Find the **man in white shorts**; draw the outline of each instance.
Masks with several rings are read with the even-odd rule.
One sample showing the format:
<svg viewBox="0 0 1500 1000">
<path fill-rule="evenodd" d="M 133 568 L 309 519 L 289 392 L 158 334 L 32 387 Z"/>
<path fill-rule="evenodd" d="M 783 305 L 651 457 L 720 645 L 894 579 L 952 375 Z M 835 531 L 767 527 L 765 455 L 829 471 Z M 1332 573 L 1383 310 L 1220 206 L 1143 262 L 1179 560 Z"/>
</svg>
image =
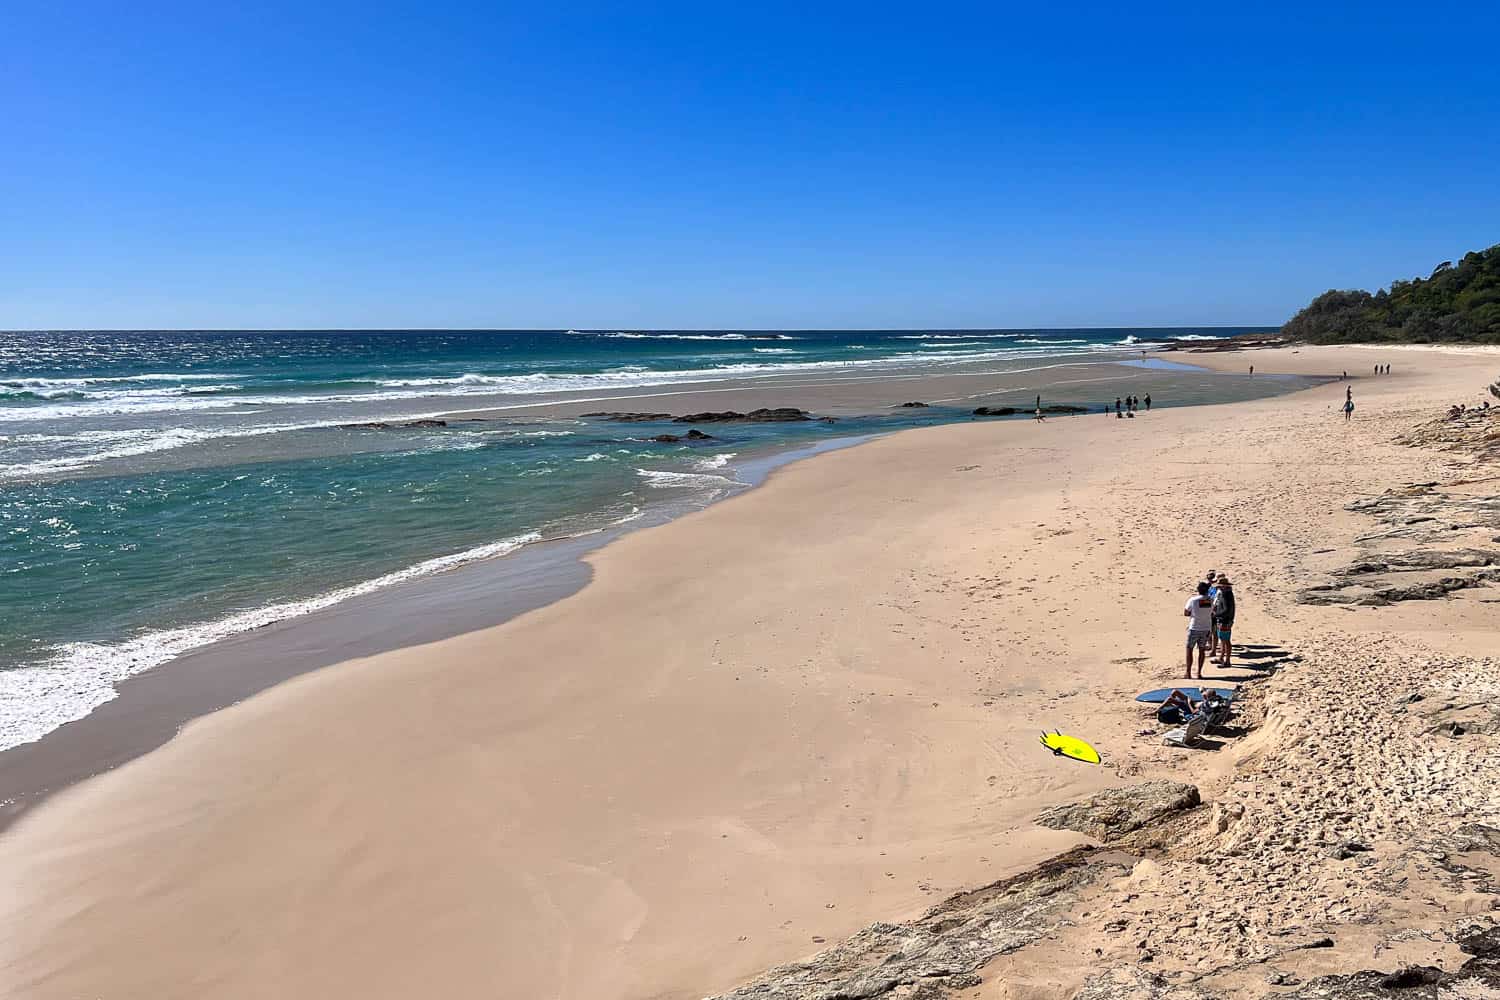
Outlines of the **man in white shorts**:
<svg viewBox="0 0 1500 1000">
<path fill-rule="evenodd" d="M 1184 616 L 1189 618 L 1186 646 L 1186 678 L 1192 679 L 1193 653 L 1196 647 L 1198 655 L 1197 660 L 1198 679 L 1203 678 L 1203 668 L 1212 630 L 1212 601 L 1208 596 L 1209 584 L 1205 581 L 1199 581 L 1196 594 L 1188 600 L 1184 608 Z"/>
</svg>

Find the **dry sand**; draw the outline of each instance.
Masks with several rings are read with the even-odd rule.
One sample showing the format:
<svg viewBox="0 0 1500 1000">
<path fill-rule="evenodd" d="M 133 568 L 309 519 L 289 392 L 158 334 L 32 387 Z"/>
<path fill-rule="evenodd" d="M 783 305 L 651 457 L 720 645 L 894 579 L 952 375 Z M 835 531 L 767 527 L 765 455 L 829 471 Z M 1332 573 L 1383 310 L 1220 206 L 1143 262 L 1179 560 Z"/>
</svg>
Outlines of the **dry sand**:
<svg viewBox="0 0 1500 1000">
<path fill-rule="evenodd" d="M 1185 356 L 1194 362 L 1324 374 L 1392 361 L 1396 375 L 1356 380 L 1357 418 L 1346 427 L 1336 411 L 1343 385 L 1233 406 L 1159 411 L 1129 422 L 1097 416 L 915 430 L 785 468 L 759 489 L 593 554 L 596 579 L 580 593 L 502 626 L 342 664 L 300 677 L 191 724 L 162 749 L 47 800 L 0 838 L 0 990 L 17 997 L 703 997 L 821 948 L 873 921 L 914 915 L 948 892 L 1016 873 L 1085 838 L 1033 825 L 1039 807 L 1152 776 L 1195 781 L 1217 804 L 1180 837 L 1190 856 L 1231 857 L 1244 877 L 1197 904 L 1179 888 L 1203 873 L 1170 851 L 1084 893 L 1103 901 L 998 960 L 977 990 L 992 996 L 1065 996 L 1108 962 L 1131 968 L 1149 950 L 1156 970 L 1217 972 L 1222 990 L 1265 990 L 1247 969 L 1296 933 L 1370 914 L 1434 924 L 1452 915 L 1451 897 L 1401 908 L 1394 880 L 1416 834 L 1489 811 L 1484 735 L 1436 763 L 1388 700 L 1418 680 L 1467 696 L 1491 683 L 1495 636 L 1473 595 L 1383 608 L 1300 607 L 1296 591 L 1350 560 L 1371 517 L 1343 509 L 1348 500 L 1411 482 L 1452 480 L 1464 458 L 1392 444 L 1393 434 L 1454 400 L 1478 401 L 1495 359 L 1448 353 L 1312 350 Z M 1186 589 L 1209 565 L 1235 573 L 1241 609 L 1237 640 L 1305 653 L 1265 687 L 1266 723 L 1213 754 L 1161 748 L 1129 696 L 1178 672 Z M 1354 878 L 1295 846 L 1346 832 L 1377 847 Z M 1035 744 L 1041 727 L 1083 734 L 1107 754 L 1101 769 L 1052 758 Z M 1341 946 L 1315 956 L 1329 970 L 1359 968 L 1370 956 Z M 1300 740 L 1308 727 L 1358 730 L 1366 740 Z M 1329 682 L 1339 687 L 1331 723 L 1317 701 Z M 1457 954 L 1446 940 L 1423 938 L 1419 950 Z"/>
</svg>

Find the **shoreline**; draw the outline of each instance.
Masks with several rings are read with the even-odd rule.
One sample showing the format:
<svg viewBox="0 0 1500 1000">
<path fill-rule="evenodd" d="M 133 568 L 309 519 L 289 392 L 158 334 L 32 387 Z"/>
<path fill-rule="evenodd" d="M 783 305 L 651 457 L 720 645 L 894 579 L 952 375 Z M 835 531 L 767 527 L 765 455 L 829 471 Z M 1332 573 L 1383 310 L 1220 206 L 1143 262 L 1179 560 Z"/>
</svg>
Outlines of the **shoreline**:
<svg viewBox="0 0 1500 1000">
<path fill-rule="evenodd" d="M 386 586 L 369 579 L 296 603 L 311 606 L 343 591 L 352 592 L 308 611 L 294 611 L 188 647 L 154 665 L 134 670 L 113 683 L 114 697 L 32 740 L 0 750 L 0 833 L 45 798 L 75 783 L 103 773 L 162 745 L 187 723 L 299 675 L 334 664 L 494 626 L 575 592 L 588 577 L 582 556 L 631 531 L 656 526 L 755 488 L 780 466 L 914 427 L 811 443 L 789 443 L 729 464 L 735 476 L 748 476 L 723 493 L 702 501 L 663 501 L 629 522 L 609 524 L 579 534 L 517 540 L 511 551 L 459 561 L 430 573 L 413 573 L 417 565 L 387 575 L 401 578 Z M 924 390 L 959 393 L 957 401 L 995 400 L 1033 391 L 1032 385 L 1004 386 L 1003 379 L 1058 368 L 1124 367 L 1135 371 L 1114 375 L 1110 381 L 1207 369 L 1153 353 L 1149 359 L 1050 359 L 1038 369 L 912 373 L 894 377 Z M 673 399 L 678 410 L 714 409 L 722 394 L 753 394 L 758 405 L 776 406 L 805 401 L 809 387 L 800 376 L 788 375 L 783 386 L 761 380 L 733 386 L 695 387 L 523 404 L 522 417 L 563 409 L 581 411 L 608 401 Z M 844 379 L 819 386 L 839 389 L 826 399 L 832 412 L 856 413 L 890 397 L 890 379 Z M 394 608 L 403 624 L 413 619 L 402 606 L 409 602 L 445 616 L 441 625 L 392 626 L 383 621 L 383 612 Z M 492 605 L 468 595 L 487 585 L 521 590 L 523 598 Z M 509 413 L 513 408 L 445 411 L 437 416 Z M 275 604 L 242 612 L 248 618 L 266 616 L 282 606 Z M 368 642 L 366 622 L 380 622 L 380 643 Z M 182 630 L 213 629 L 225 623 L 211 620 Z M 1024 413 L 1014 417 L 985 418 L 985 422 L 1028 421 Z M 434 563 L 462 559 L 464 552 L 430 559 Z M 973 416 L 936 425 L 952 426 L 974 421 Z M 567 586 L 550 584 L 563 577 L 576 582 Z M 177 629 L 150 632 L 152 638 Z"/>
<path fill-rule="evenodd" d="M 723 495 L 700 503 L 664 503 L 631 521 L 573 535 L 540 539 L 499 555 L 481 558 L 207 642 L 117 682 L 115 698 L 33 740 L 0 751 L 0 834 L 52 795 L 152 751 L 169 741 L 184 725 L 300 675 L 343 663 L 496 626 L 580 591 L 593 575 L 584 557 L 633 531 L 656 527 L 759 486 L 783 466 L 868 441 L 881 435 L 866 435 L 778 449 L 734 465 L 734 472 L 747 476 Z M 498 604 L 492 594 L 498 588 L 507 592 Z M 440 617 L 419 618 L 424 610 Z"/>
<path fill-rule="evenodd" d="M 923 895 L 941 888 L 981 882 L 973 874 L 1025 868 L 1024 858 L 1035 856 L 1038 860 L 1071 838 L 1050 833 L 1039 838 L 1034 831 L 1017 836 L 1030 809 L 1031 795 L 1057 796 L 1088 790 L 1087 779 L 1119 781 L 1119 774 L 1053 773 L 1047 760 L 1039 763 L 1026 751 L 1036 736 L 1020 719 L 1040 709 L 1065 727 L 1095 714 L 1091 705 L 1067 701 L 1069 683 L 1096 694 L 1140 682 L 1139 671 L 1131 663 L 1106 664 L 1107 650 L 1115 654 L 1131 651 L 1120 628 L 1139 629 L 1119 623 L 1133 618 L 1148 606 L 1140 603 L 1139 595 L 1127 597 L 1119 610 L 1101 609 L 1109 624 L 1096 625 L 1099 635 L 1070 633 L 1063 648 L 1049 635 L 1044 605 L 1017 581 L 998 585 L 995 596 L 978 603 L 963 594 L 964 588 L 983 588 L 990 557 L 1033 550 L 1055 563 L 1068 557 L 1089 564 L 1102 557 L 1091 553 L 1094 543 L 1084 538 L 1060 538 L 1024 522 L 1026 512 L 1046 517 L 1055 483 L 1086 472 L 1088 464 L 1044 444 L 1058 434 L 1057 428 L 1077 424 L 1079 433 L 1064 436 L 1104 442 L 1104 435 L 1116 435 L 1115 424 L 1088 426 L 1084 422 L 1050 421 L 1046 428 L 1024 429 L 1024 425 L 959 424 L 893 435 L 819 463 L 796 463 L 769 488 L 740 495 L 675 521 L 662 532 L 632 532 L 609 549 L 590 555 L 596 574 L 603 568 L 605 593 L 588 594 L 601 586 L 601 576 L 595 575 L 594 585 L 499 628 L 458 636 L 420 648 L 395 651 L 346 666 L 340 671 L 317 671 L 263 692 L 227 711 L 194 721 L 182 731 L 183 738 L 100 779 L 73 788 L 28 815 L 0 843 L 11 859 L 22 862 L 18 883 L 39 891 L 43 885 L 61 889 L 74 873 L 53 870 L 53 863 L 68 857 L 83 859 L 88 852 L 85 834 L 65 835 L 82 814 L 99 820 L 116 815 L 104 825 L 133 830 L 119 849 L 142 847 L 162 836 L 179 837 L 188 828 L 207 819 L 185 814 L 169 803 L 191 801 L 196 793 L 223 799 L 223 807 L 253 827 L 260 822 L 252 817 L 267 794 L 280 803 L 286 793 L 300 800 L 301 791 L 272 792 L 269 788 L 258 794 L 235 793 L 236 780 L 248 780 L 270 757 L 292 753 L 294 748 L 281 745 L 280 737 L 295 737 L 296 744 L 312 741 L 332 752 L 326 764 L 318 754 L 295 754 L 319 775 L 283 779 L 312 794 L 317 781 L 337 780 L 342 808 L 353 807 L 375 772 L 381 772 L 380 783 L 404 790 L 402 801 L 439 829 L 428 831 L 458 854 L 475 858 L 469 832 L 451 825 L 443 811 L 453 805 L 423 807 L 432 790 L 409 783 L 405 763 L 386 748 L 364 746 L 363 754 L 377 757 L 350 769 L 342 765 L 337 772 L 326 772 L 335 759 L 362 742 L 360 735 L 380 718 L 423 756 L 455 742 L 460 747 L 466 739 L 488 742 L 498 732 L 513 732 L 516 750 L 528 745 L 525 729 L 508 730 L 509 702 L 534 689 L 540 706 L 552 703 L 573 705 L 572 714 L 555 717 L 563 725 L 583 725 L 583 718 L 604 730 L 616 726 L 604 702 L 595 711 L 587 683 L 591 678 L 549 674 L 540 670 L 548 658 L 538 649 L 535 652 L 528 647 L 537 644 L 571 652 L 555 662 L 580 662 L 571 658 L 583 654 L 579 636 L 571 639 L 558 630 L 571 615 L 605 612 L 640 602 L 640 595 L 631 595 L 629 575 L 621 576 L 622 568 L 643 557 L 656 552 L 662 567 L 673 566 L 672 559 L 687 559 L 697 546 L 709 544 L 741 555 L 740 567 L 752 568 L 770 559 L 774 565 L 813 567 L 820 562 L 797 548 L 817 546 L 823 552 L 819 536 L 835 526 L 849 544 L 825 552 L 838 553 L 836 565 L 865 583 L 852 589 L 825 574 L 805 581 L 782 572 L 771 578 L 788 592 L 773 605 L 778 608 L 757 633 L 750 624 L 767 613 L 759 608 L 738 607 L 741 597 L 707 603 L 693 592 L 712 584 L 684 575 L 663 574 L 670 597 L 667 603 L 683 616 L 674 629 L 634 619 L 667 646 L 624 633 L 608 658 L 619 670 L 630 664 L 628 677 L 608 680 L 616 692 L 639 690 L 633 685 L 642 683 L 651 700 L 642 702 L 636 693 L 621 704 L 655 715 L 658 723 L 672 722 L 678 737 L 698 747 L 701 761 L 658 762 L 669 770 L 706 769 L 703 774 L 718 773 L 720 756 L 726 765 L 747 751 L 732 736 L 746 724 L 738 716 L 743 711 L 791 736 L 793 751 L 802 744 L 835 753 L 833 771 L 863 789 L 854 799 L 862 810 L 880 818 L 864 830 L 901 860 L 860 857 L 870 850 L 856 845 L 850 829 L 848 846 L 822 860 L 811 845 L 825 842 L 824 823 L 843 826 L 838 799 L 828 799 L 826 793 L 807 786 L 804 792 L 825 806 L 809 807 L 820 822 L 805 828 L 805 819 L 789 814 L 769 823 L 766 817 L 708 829 L 722 829 L 734 839 L 732 858 L 748 884 L 755 885 L 757 874 L 773 887 L 799 926 L 813 912 L 821 912 L 823 898 L 832 898 L 839 906 L 838 914 L 824 919 L 823 933 L 830 941 L 860 925 L 858 916 L 889 916 L 919 906 Z M 742 950 L 732 963 L 720 944 L 683 966 L 681 953 L 659 950 L 680 937 L 689 925 L 666 919 L 655 904 L 632 918 L 630 905 L 616 915 L 637 928 L 625 940 L 634 940 L 649 929 L 645 941 L 637 941 L 630 953 L 645 947 L 646 965 L 638 958 L 608 968 L 627 973 L 608 995 L 645 995 L 653 970 L 677 969 L 679 975 L 716 968 L 718 977 L 691 984 L 679 979 L 680 990 L 669 995 L 706 992 L 735 978 L 732 970 L 750 973 L 761 958 L 796 956 L 787 950 L 792 938 L 768 925 L 754 936 L 755 944 Z M 469 681 L 481 686 L 465 690 L 466 681 L 439 670 L 435 658 L 453 667 L 464 662 L 479 666 L 486 648 L 498 646 L 524 653 L 529 665 L 511 664 L 519 669 L 505 699 L 490 706 L 496 714 L 466 720 L 469 710 L 460 707 L 483 687 L 485 677 L 464 666 Z M 697 612 L 688 609 L 714 607 L 735 621 L 744 616 L 741 628 L 714 622 L 713 632 L 734 637 L 746 649 L 717 651 L 711 655 L 744 666 L 754 691 L 738 688 L 739 676 L 732 681 L 704 670 L 696 657 L 708 654 L 684 649 L 680 655 L 670 644 L 698 641 L 689 637 L 713 634 L 694 627 Z M 894 801 L 878 802 L 883 782 L 854 777 L 873 767 L 877 773 L 886 765 L 877 763 L 892 754 L 883 740 L 903 740 L 908 727 L 921 739 L 903 751 L 929 787 L 907 786 Z M 713 793 L 695 791 L 692 783 L 670 789 L 651 784 L 638 785 L 635 770 L 630 766 L 636 754 L 657 752 L 651 749 L 609 742 L 620 759 L 591 761 L 612 774 L 621 788 L 633 787 L 636 793 L 618 800 L 627 805 L 667 793 L 670 800 Z M 32 936 L 19 934 L 19 925 L 8 925 L 0 940 L 6 943 L 6 962 L 23 960 L 30 976 L 43 976 L 26 982 L 68 982 L 68 977 L 86 974 L 88 964 L 41 962 L 44 952 L 21 946 Z M 1226 408 L 1217 412 L 1240 414 L 1232 423 L 1241 430 L 1253 429 L 1258 419 L 1287 408 L 1298 413 L 1316 410 L 1318 402 L 1308 397 L 1319 389 Z M 176 874 L 162 874 L 177 889 L 168 896 L 182 900 L 181 892 L 206 900 L 203 893 L 223 892 L 220 876 L 182 857 L 164 861 Z M 425 703 L 440 698 L 445 708 L 435 717 L 447 720 L 439 733 L 414 728 L 402 712 L 391 713 L 382 690 L 420 691 L 419 705 L 409 704 L 424 716 L 439 706 Z M 833 645 L 797 669 L 797 660 L 822 647 L 822 637 L 802 634 L 801 627 L 809 611 L 838 609 L 830 601 L 856 600 L 842 611 L 858 619 L 843 625 L 837 620 L 813 628 L 828 628 Z M 919 559 L 915 568 L 881 554 L 881 546 L 892 544 L 862 533 L 863 518 L 881 513 L 882 523 L 898 523 L 909 537 L 900 540 L 901 552 Z M 987 504 L 975 502 L 977 499 L 952 492 L 969 475 L 968 467 L 981 474 L 975 482 L 995 483 L 1005 503 L 1005 513 L 1018 523 L 996 524 Z M 336 688 L 343 709 L 358 718 L 359 727 L 352 720 L 325 717 L 324 724 L 331 732 L 303 732 L 302 722 L 289 729 L 294 717 L 310 722 L 314 712 L 306 700 L 315 693 L 318 700 L 332 697 Z M 487 753 L 474 759 L 487 770 L 500 769 L 484 787 L 498 789 L 529 788 L 533 797 L 544 794 L 502 760 Z M 805 773 L 809 761 L 785 748 L 762 747 L 758 752 L 771 756 L 751 771 L 751 776 L 776 761 L 766 776 Z M 700 934 L 679 941 L 695 941 L 695 952 L 703 952 L 702 935 L 725 931 L 736 922 L 750 919 L 742 906 L 716 916 L 714 913 L 698 913 Z M 977 753 L 968 740 L 979 738 L 978 747 L 1000 738 L 1000 744 L 991 747 L 1013 770 L 991 774 L 1006 783 L 1021 782 L 1008 791 L 991 781 L 991 798 L 983 793 L 985 771 L 997 767 L 987 755 Z M 795 495 L 818 496 L 819 507 L 807 513 L 812 526 L 776 520 L 775 510 L 785 510 Z M 890 866 L 904 871 L 930 870 L 915 892 L 909 887 L 893 892 L 880 875 L 879 868 Z M 718 533 L 716 525 L 747 523 L 751 517 L 762 527 L 757 545 L 748 547 Z M 930 857 L 939 844 L 945 854 L 962 844 L 984 849 L 986 835 L 996 843 L 986 853 L 997 853 L 1004 859 Z M 28 913 L 61 932 L 63 928 L 47 917 L 47 905 L 30 891 L 16 900 L 16 914 Z M 906 641 L 944 650 L 935 662 L 907 663 L 896 652 Z M 1203 421 L 1192 421 L 1183 415 L 1191 411 L 1174 411 L 1161 417 L 1166 437 L 1203 432 L 1190 429 Z M 1005 643 L 1008 653 L 997 649 L 982 657 L 978 669 L 963 666 L 964 643 Z M 1098 513 L 1093 489 L 1080 479 L 1078 502 L 1069 517 L 1087 519 Z M 452 968 L 470 968 L 478 955 L 461 946 L 455 951 L 451 942 L 438 950 Z M 1168 443 L 1162 436 L 1126 438 L 1120 446 L 1132 457 Z M 77 848 L 40 854 L 17 842 L 40 845 L 49 835 L 76 842 Z M 708 872 L 723 849 L 714 839 L 691 838 L 704 852 L 713 848 L 694 870 Z M 778 845 L 770 858 L 759 856 L 744 826 L 762 831 L 756 835 L 769 838 Z M 90 941 L 89 953 L 98 953 L 103 944 L 85 926 L 68 926 L 67 936 Z M 866 476 L 884 467 L 890 481 L 876 490 L 874 498 L 863 488 L 876 485 L 854 474 L 859 470 Z M 846 696 L 870 687 L 869 694 L 859 694 L 856 717 L 845 719 L 848 709 L 837 709 L 843 690 Z M 600 982 L 589 978 L 574 980 L 565 990 L 547 995 L 581 995 Z M 843 864 L 836 859 L 845 854 L 860 859 L 850 872 L 853 882 L 833 876 Z M 810 837 L 807 856 L 779 845 L 789 837 Z M 987 806 L 985 813 L 972 813 L 965 805 L 975 794 L 975 778 Z M 1109 720 L 1113 738 L 1128 741 L 1129 719 Z M 985 551 L 977 556 L 964 556 L 960 539 L 983 540 Z M 282 822 L 312 818 L 301 805 L 290 811 L 277 806 Z M 977 625 L 986 615 L 998 614 L 1013 627 L 996 633 L 993 625 Z M 952 469 L 950 455 L 971 454 L 981 465 Z M 644 716 L 617 733 L 655 731 Z M 987 712 L 991 702 L 979 704 L 976 694 L 965 691 L 993 692 L 1000 708 Z M 667 703 L 675 704 L 680 697 L 698 691 L 684 705 L 691 704 L 693 714 L 683 715 Z M 931 714 L 924 708 L 928 688 L 944 707 Z M 407 957 L 429 974 L 443 974 L 425 958 Z M 500 885 L 481 869 L 469 873 L 496 890 Z M 325 836 L 351 831 L 343 821 L 337 826 L 320 826 Z M 719 715 L 720 697 L 731 698 L 737 712 Z M 937 618 L 928 612 L 916 613 L 916 605 L 937 601 Z M 203 784 L 210 774 L 224 778 L 229 788 Z M 886 629 L 871 627 L 886 622 L 894 629 L 883 642 L 873 642 Z M 993 729 L 1000 718 L 1016 721 L 1012 736 L 1002 722 L 998 734 Z M 322 945 L 340 954 L 347 944 L 324 939 Z M 720 567 L 713 579 L 722 583 L 735 579 Z M 527 869 L 538 872 L 549 869 L 534 856 Z M 1048 650 L 1068 648 L 1070 655 L 1060 662 Z M 448 979 L 462 993 L 473 980 Z M 990 675 L 986 662 L 1006 663 L 999 673 Z M 421 678 L 420 687 L 410 689 L 400 677 Z M 433 911 L 431 899 L 415 908 L 443 914 L 445 905 Z M 664 674 L 660 661 L 665 654 L 676 665 Z M 577 801 L 571 807 L 558 800 L 555 809 L 594 807 Z M 584 781 L 587 770 L 572 770 L 572 764 L 565 772 Z M 706 884 L 691 890 L 699 900 L 710 890 Z M 716 906 L 729 906 L 734 895 L 715 898 Z M 401 838 L 405 823 L 383 833 Z M 889 828 L 918 823 L 918 829 L 894 832 Z M 870 563 L 863 572 L 850 563 L 851 558 Z M 754 588 L 743 594 L 759 599 L 768 593 Z M 776 811 L 775 800 L 765 800 L 758 808 Z M 881 599 L 867 608 L 857 595 Z M 596 737 L 590 728 L 577 731 L 592 742 Z M 450 748 L 434 759 L 452 762 Z M 649 883 L 662 888 L 664 883 L 640 880 L 637 891 Z M 1089 663 L 1089 670 L 1073 662 L 1081 658 Z M 175 781 L 187 786 L 179 793 L 173 790 Z M 224 756 L 231 745 L 241 748 L 230 756 Z M 1141 555 L 1130 562 L 1139 572 Z M 117 818 L 120 809 L 134 819 Z M 358 824 L 351 829 L 382 829 Z M 129 880 L 129 866 L 118 877 Z M 853 661 L 845 665 L 842 657 L 853 654 Z M 944 617 L 959 614 L 956 624 Z M 746 774 L 731 766 L 727 773 Z M 786 730 L 788 720 L 801 722 Z M 669 840 L 686 835 L 688 827 Z M 820 879 L 834 879 L 819 888 Z M 351 970 L 339 959 L 333 964 Z M 881 693 L 894 701 L 885 705 Z M 532 754 L 551 742 L 533 747 Z M 522 935 L 521 941 L 540 942 Z M 976 679 L 973 669 L 986 676 Z M 1129 545 L 1124 535 L 1118 544 Z M 761 790 L 777 787 L 774 781 Z M 780 829 L 776 836 L 764 831 Z M 787 701 L 794 692 L 805 692 Z M 598 975 L 612 975 L 607 968 Z M 575 850 L 585 850 L 584 841 Z"/>
</svg>

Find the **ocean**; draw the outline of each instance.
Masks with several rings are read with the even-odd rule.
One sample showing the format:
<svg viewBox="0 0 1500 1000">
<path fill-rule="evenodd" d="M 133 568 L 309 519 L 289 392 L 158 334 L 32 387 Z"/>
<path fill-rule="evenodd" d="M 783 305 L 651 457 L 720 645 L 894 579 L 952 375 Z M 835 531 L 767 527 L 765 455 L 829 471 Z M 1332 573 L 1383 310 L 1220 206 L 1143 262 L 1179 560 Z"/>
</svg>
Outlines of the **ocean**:
<svg viewBox="0 0 1500 1000">
<path fill-rule="evenodd" d="M 207 642 L 536 542 L 601 530 L 664 509 L 690 509 L 744 488 L 739 465 L 788 449 L 971 417 L 972 398 L 921 408 L 895 407 L 913 376 L 943 374 L 1001 378 L 1027 372 L 1026 394 L 1047 385 L 1047 402 L 1098 407 L 1119 392 L 1096 384 L 1142 363 L 1141 349 L 1171 338 L 1212 339 L 1253 330 L 1120 330 L 785 332 L 522 331 L 32 332 L 0 335 L 0 749 L 34 740 L 113 697 L 114 683 Z M 652 437 L 685 429 L 669 422 L 626 424 L 575 415 L 588 406 L 609 410 L 667 407 L 674 393 L 761 384 L 804 394 L 812 410 L 832 386 L 889 382 L 889 403 L 861 412 L 836 407 L 836 421 L 714 424 L 707 442 L 658 443 Z M 1171 370 L 1145 361 L 1176 404 L 1285 392 L 1291 385 Z"/>
</svg>

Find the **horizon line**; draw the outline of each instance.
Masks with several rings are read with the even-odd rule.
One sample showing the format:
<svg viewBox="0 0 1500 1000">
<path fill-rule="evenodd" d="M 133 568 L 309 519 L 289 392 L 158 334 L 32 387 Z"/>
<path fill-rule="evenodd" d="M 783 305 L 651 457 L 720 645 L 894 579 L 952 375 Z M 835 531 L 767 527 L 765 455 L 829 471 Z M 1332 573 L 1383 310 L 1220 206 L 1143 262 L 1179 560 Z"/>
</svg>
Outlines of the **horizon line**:
<svg viewBox="0 0 1500 1000">
<path fill-rule="evenodd" d="M 107 328 L 103 327 L 73 327 L 2 329 L 0 334 L 71 333 L 366 333 L 373 332 L 440 333 L 574 333 L 584 334 L 624 332 L 679 333 L 852 333 L 927 332 L 946 333 L 1150 330 L 1217 330 L 1234 329 L 1257 330 L 1280 330 L 1283 324 L 1217 324 L 1206 324 L 1102 326 L 956 327 L 923 326 L 895 327 L 603 327 L 589 328 L 565 327 L 211 327 L 204 326 Z"/>
</svg>

